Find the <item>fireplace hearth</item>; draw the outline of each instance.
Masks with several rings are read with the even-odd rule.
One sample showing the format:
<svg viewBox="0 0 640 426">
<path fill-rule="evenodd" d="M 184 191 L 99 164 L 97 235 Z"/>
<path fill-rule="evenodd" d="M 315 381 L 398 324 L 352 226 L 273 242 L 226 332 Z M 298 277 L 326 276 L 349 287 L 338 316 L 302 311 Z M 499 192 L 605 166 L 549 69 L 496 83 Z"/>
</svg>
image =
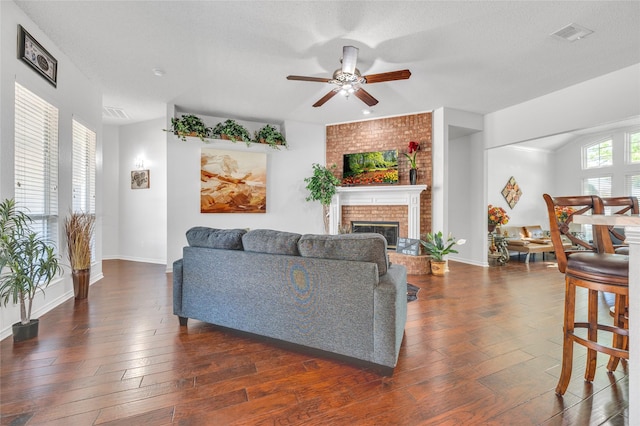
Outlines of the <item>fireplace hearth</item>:
<svg viewBox="0 0 640 426">
<path fill-rule="evenodd" d="M 379 221 L 351 221 L 351 229 L 353 233 L 378 233 L 385 237 L 387 241 L 387 249 L 391 250 L 395 250 L 396 248 L 399 235 L 399 222 Z"/>
</svg>

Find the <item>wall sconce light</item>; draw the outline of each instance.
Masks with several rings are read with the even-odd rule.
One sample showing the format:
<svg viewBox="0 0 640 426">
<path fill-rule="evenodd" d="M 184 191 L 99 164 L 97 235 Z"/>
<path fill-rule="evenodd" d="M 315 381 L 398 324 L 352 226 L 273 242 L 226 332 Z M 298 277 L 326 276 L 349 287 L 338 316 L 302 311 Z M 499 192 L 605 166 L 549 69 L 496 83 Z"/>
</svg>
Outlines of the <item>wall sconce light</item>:
<svg viewBox="0 0 640 426">
<path fill-rule="evenodd" d="M 141 157 L 137 157 L 134 164 L 135 168 L 139 170 L 144 169 L 144 161 Z"/>
</svg>

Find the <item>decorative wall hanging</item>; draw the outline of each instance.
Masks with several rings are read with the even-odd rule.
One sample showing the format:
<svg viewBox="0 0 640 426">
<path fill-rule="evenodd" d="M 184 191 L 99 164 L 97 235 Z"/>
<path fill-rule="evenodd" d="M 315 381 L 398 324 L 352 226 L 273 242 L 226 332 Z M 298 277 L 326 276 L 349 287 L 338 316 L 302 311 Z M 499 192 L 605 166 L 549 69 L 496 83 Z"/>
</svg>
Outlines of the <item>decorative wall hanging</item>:
<svg viewBox="0 0 640 426">
<path fill-rule="evenodd" d="M 201 213 L 266 213 L 266 199 L 267 157 L 266 153 L 258 153 L 238 151 L 228 151 L 202 148 L 201 153 L 201 194 L 200 209 Z"/>
<path fill-rule="evenodd" d="M 503 196 L 512 210 L 516 204 L 517 204 L 522 194 L 522 192 L 514 177 L 511 177 L 501 192 Z"/>
<path fill-rule="evenodd" d="M 28 64 L 38 72 L 55 87 L 57 86 L 57 60 L 45 49 L 20 25 L 18 25 L 18 57 Z"/>
<path fill-rule="evenodd" d="M 149 174 L 149 170 L 136 170 L 131 172 L 131 189 L 148 189 L 150 185 Z"/>
</svg>

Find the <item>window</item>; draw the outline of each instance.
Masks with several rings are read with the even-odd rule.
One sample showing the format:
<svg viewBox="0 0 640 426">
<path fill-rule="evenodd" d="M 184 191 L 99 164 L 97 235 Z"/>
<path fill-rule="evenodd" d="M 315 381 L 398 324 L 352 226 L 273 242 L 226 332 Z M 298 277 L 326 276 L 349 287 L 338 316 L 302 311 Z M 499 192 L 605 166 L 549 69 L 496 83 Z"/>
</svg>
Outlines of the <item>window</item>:
<svg viewBox="0 0 640 426">
<path fill-rule="evenodd" d="M 583 149 L 583 166 L 585 169 L 605 167 L 613 165 L 613 143 L 611 138 L 585 147 Z"/>
<path fill-rule="evenodd" d="M 15 173 L 15 199 L 18 207 L 25 210 L 33 220 L 32 226 L 42 237 L 57 244 L 58 225 L 58 109 L 45 101 L 19 84 L 15 82 L 15 155 L 14 159 Z"/>
<path fill-rule="evenodd" d="M 95 214 L 95 177 L 96 133 L 86 127 L 74 119 L 72 123 L 73 139 L 73 194 L 72 207 L 74 211 L 80 211 L 86 213 Z"/>
<path fill-rule="evenodd" d="M 632 195 L 630 196 L 640 197 L 640 173 L 635 175 L 627 175 L 625 178 L 625 194 Z"/>
<path fill-rule="evenodd" d="M 628 163 L 632 164 L 636 163 L 640 163 L 640 130 L 635 132 L 629 133 L 627 135 L 627 145 L 628 159 Z"/>
<path fill-rule="evenodd" d="M 611 176 L 604 176 L 606 177 L 585 178 L 583 181 L 583 195 L 597 195 L 601 197 L 611 197 L 611 183 L 612 179 Z"/>
</svg>

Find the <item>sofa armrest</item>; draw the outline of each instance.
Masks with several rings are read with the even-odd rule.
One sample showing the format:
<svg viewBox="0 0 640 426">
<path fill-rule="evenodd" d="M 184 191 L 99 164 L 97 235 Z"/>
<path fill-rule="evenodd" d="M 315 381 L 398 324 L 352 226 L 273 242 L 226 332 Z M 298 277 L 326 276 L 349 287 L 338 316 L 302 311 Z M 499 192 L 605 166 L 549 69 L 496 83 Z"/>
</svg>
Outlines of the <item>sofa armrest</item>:
<svg viewBox="0 0 640 426">
<path fill-rule="evenodd" d="M 386 274 L 380 277 L 380 281 L 375 289 L 374 296 L 375 311 L 374 316 L 374 338 L 377 355 L 377 363 L 389 366 L 396 365 L 401 343 L 403 338 L 407 315 L 407 279 L 406 268 L 402 265 L 393 264 L 388 269 Z M 380 348 L 396 348 L 393 352 L 380 350 Z"/>
<path fill-rule="evenodd" d="M 178 316 L 182 318 L 182 300 L 183 278 L 183 259 L 178 259 L 173 264 L 173 313 Z"/>
</svg>

